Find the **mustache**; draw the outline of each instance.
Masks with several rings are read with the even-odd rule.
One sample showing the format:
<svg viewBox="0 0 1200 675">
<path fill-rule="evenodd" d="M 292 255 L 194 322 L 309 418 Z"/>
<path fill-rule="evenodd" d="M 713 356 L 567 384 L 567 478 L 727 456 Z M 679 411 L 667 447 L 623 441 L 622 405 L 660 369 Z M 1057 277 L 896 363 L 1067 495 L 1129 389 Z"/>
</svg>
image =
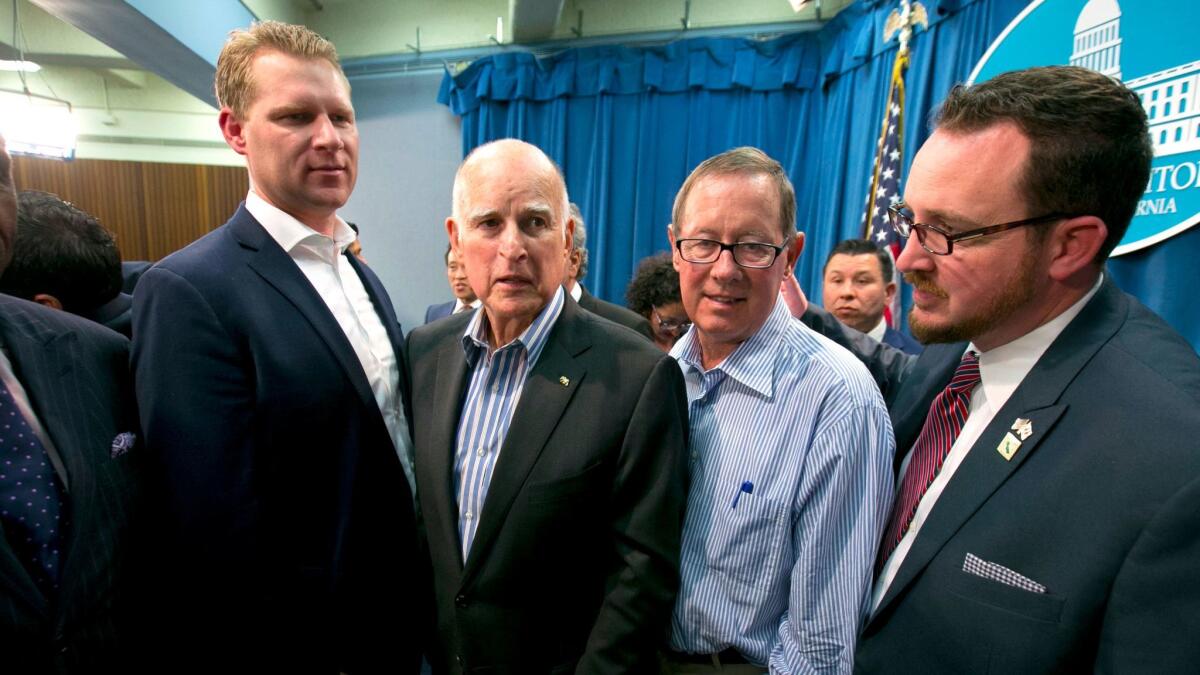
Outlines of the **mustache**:
<svg viewBox="0 0 1200 675">
<path fill-rule="evenodd" d="M 920 271 L 914 271 L 903 274 L 904 280 L 916 289 L 943 299 L 947 298 L 949 294 L 934 283 L 927 273 Z"/>
</svg>

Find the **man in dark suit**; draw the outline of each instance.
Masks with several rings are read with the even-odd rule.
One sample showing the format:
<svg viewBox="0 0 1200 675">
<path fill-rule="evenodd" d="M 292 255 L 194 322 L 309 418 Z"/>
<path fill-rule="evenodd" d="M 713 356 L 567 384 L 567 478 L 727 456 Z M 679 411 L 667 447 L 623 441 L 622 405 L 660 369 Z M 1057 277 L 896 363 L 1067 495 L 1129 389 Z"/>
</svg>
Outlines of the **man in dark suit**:
<svg viewBox="0 0 1200 675">
<path fill-rule="evenodd" d="M 18 194 L 18 219 L 13 261 L 0 276 L 0 292 L 85 317 L 129 337 L 132 333 L 132 296 L 123 292 L 120 252 L 113 236 L 95 217 L 50 193 L 28 190 Z"/>
<path fill-rule="evenodd" d="M 413 495 L 405 471 L 410 456 L 401 332 L 392 305 L 377 276 L 346 251 L 356 234 L 337 214 L 355 183 L 358 142 L 348 87 L 331 44 L 305 28 L 267 21 L 233 33 L 218 61 L 217 80 L 221 127 L 228 144 L 247 159 L 251 188 L 246 201 L 225 225 L 156 265 L 141 278 L 136 295 L 134 363 L 145 434 L 162 488 L 166 559 L 162 565 L 157 644 L 171 671 L 257 670 L 267 672 L 415 672 L 419 661 L 417 629 L 426 582 L 417 548 Z"/>
<path fill-rule="evenodd" d="M 848 326 L 873 338 L 910 354 L 919 354 L 922 350 L 920 343 L 888 325 L 884 315 L 884 309 L 892 304 L 897 288 L 891 254 L 865 239 L 847 239 L 838 243 L 827 257 L 823 274 L 822 292 L 824 308 Z"/>
<path fill-rule="evenodd" d="M 116 672 L 129 665 L 129 556 L 140 492 L 140 448 L 135 448 L 137 420 L 128 365 L 128 340 L 85 319 L 0 294 L 0 416 L 5 422 L 0 434 L 0 665 L 6 673 Z M 13 248 L 16 203 L 7 151 L 0 137 L 0 271 L 8 264 Z"/>
<path fill-rule="evenodd" d="M 580 309 L 561 286 L 573 228 L 561 173 L 539 149 L 520 141 L 504 139 L 475 149 L 457 172 L 448 235 L 483 303 L 483 310 L 414 329 L 407 344 L 416 398 L 413 415 L 418 489 L 433 567 L 438 633 L 434 669 L 451 673 L 654 673 L 677 586 L 685 475 L 686 413 L 681 372 L 673 360 L 637 335 Z"/>
<path fill-rule="evenodd" d="M 581 283 L 586 276 L 588 268 L 587 230 L 579 208 L 576 204 L 570 202 L 570 210 L 574 225 L 573 244 L 568 259 L 564 286 L 573 299 L 583 308 L 608 320 L 631 329 L 653 341 L 654 335 L 649 323 L 645 318 L 630 310 L 594 297 Z"/>
<path fill-rule="evenodd" d="M 1200 449 L 1200 360 L 1179 334 L 1104 277 L 1103 262 L 1123 236 L 1147 183 L 1152 153 L 1145 114 L 1137 95 L 1115 80 L 1078 67 L 1047 67 L 1004 74 L 981 84 L 954 89 L 942 107 L 933 133 L 915 158 L 902 202 L 892 207 L 892 222 L 908 240 L 897 264 L 914 288 L 910 327 L 927 347 L 890 408 L 902 462 L 895 506 L 881 545 L 873 607 L 856 655 L 857 672 L 1186 672 L 1200 662 L 1200 575 Z"/>
<path fill-rule="evenodd" d="M 456 300 L 444 303 L 427 306 L 424 324 L 461 312 L 467 312 L 478 307 L 480 303 L 470 286 L 464 265 L 458 259 L 452 248 L 448 246 L 444 256 L 448 281 Z"/>
</svg>

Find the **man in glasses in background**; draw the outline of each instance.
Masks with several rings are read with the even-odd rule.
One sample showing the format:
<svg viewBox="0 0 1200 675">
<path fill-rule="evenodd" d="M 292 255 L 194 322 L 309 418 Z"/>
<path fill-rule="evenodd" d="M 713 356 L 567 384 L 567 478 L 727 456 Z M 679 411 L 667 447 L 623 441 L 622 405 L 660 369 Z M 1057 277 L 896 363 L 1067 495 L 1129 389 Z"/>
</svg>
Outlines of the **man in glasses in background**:
<svg viewBox="0 0 1200 675">
<path fill-rule="evenodd" d="M 881 543 L 870 618 L 859 643 L 855 672 L 1184 672 L 1200 661 L 1200 575 L 1200 360 L 1181 336 L 1105 277 L 1104 261 L 1123 236 L 1147 183 L 1152 155 L 1145 113 L 1137 95 L 1115 80 L 1086 69 L 1057 66 L 1006 73 L 979 85 L 955 87 L 941 108 L 934 132 L 915 157 L 902 202 L 892 209 L 893 224 L 908 241 L 896 264 L 914 288 L 910 328 L 926 348 L 891 407 L 901 465 L 895 504 Z"/>
<path fill-rule="evenodd" d="M 683 369 L 688 396 L 691 451 L 689 463 L 690 486 L 681 553 L 681 584 L 673 615 L 670 648 L 662 660 L 665 673 L 848 672 L 867 600 L 877 540 L 891 500 L 894 445 L 884 401 L 866 369 L 849 353 L 803 326 L 779 299 L 781 281 L 790 274 L 804 243 L 795 226 L 795 194 L 780 164 L 754 148 L 737 148 L 706 160 L 687 178 L 676 198 L 669 230 L 684 308 L 694 324 L 670 351 Z"/>
</svg>

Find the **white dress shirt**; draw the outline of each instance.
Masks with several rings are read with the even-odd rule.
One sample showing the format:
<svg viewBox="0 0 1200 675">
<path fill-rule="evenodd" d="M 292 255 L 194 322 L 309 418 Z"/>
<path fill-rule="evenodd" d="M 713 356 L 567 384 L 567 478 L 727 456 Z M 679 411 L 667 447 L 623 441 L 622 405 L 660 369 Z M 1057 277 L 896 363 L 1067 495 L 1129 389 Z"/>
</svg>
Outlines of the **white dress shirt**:
<svg viewBox="0 0 1200 675">
<path fill-rule="evenodd" d="M 452 311 L 452 314 L 456 314 L 460 312 L 465 308 L 476 309 L 481 305 L 481 301 L 478 298 L 470 303 L 464 303 L 462 299 L 456 297 L 455 306 Z"/>
<path fill-rule="evenodd" d="M 882 315 L 877 325 L 867 333 L 867 335 L 878 342 L 882 342 L 886 334 L 887 324 L 885 319 Z"/>
<path fill-rule="evenodd" d="M 871 612 L 875 612 L 932 509 L 959 466 L 998 412 L 1033 368 L 1042 355 L 1100 288 L 1103 278 L 1102 273 L 1089 292 L 1060 315 L 1023 336 L 989 351 L 982 352 L 971 342 L 966 351 L 978 351 L 981 382 L 972 390 L 968 417 L 936 477 L 922 497 L 909 528 L 896 547 L 882 569 L 873 592 Z M 897 480 L 897 491 L 902 483 L 912 455 L 909 447 Z"/>
<path fill-rule="evenodd" d="M 580 283 L 576 282 L 572 284 L 569 294 L 577 303 L 582 296 L 583 289 Z"/>
<path fill-rule="evenodd" d="M 416 489 L 412 466 L 412 450 L 399 387 L 399 365 L 386 330 L 361 280 L 344 253 L 357 235 L 339 216 L 332 238 L 318 233 L 288 214 L 268 203 L 251 190 L 246 198 L 246 208 L 292 259 L 320 296 L 343 331 L 361 364 L 414 495 Z"/>
</svg>

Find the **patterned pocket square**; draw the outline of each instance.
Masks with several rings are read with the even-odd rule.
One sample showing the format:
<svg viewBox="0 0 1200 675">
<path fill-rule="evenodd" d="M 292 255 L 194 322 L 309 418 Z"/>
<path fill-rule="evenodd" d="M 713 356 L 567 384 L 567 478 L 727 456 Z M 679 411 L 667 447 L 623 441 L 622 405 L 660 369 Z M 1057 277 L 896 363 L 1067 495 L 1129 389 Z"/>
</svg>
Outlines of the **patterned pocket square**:
<svg viewBox="0 0 1200 675">
<path fill-rule="evenodd" d="M 976 576 L 992 580 L 1013 587 L 1034 593 L 1045 594 L 1047 591 L 1046 587 L 1010 569 L 996 563 L 986 561 L 971 553 L 967 553 L 963 566 L 963 571 Z"/>
<path fill-rule="evenodd" d="M 122 432 L 113 439 L 110 450 L 110 456 L 114 459 L 124 455 L 134 447 L 137 438 L 135 433 L 129 432 Z"/>
</svg>

